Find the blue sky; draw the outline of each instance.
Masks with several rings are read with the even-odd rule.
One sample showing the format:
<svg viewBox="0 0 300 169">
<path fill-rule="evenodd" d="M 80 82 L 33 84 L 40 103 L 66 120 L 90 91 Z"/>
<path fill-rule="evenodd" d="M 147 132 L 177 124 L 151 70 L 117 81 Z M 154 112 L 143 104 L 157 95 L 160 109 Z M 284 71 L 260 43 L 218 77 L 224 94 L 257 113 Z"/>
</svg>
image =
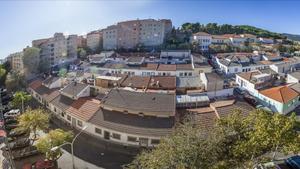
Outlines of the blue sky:
<svg viewBox="0 0 300 169">
<path fill-rule="evenodd" d="M 5 58 L 8 54 L 19 51 L 28 45 L 31 45 L 31 40 L 41 38 L 51 37 L 56 32 L 62 32 L 72 34 L 83 34 L 90 31 L 102 28 L 122 20 L 152 18 L 156 19 L 161 18 L 167 18 L 172 19 L 173 23 L 176 27 L 180 26 L 183 22 L 195 22 L 206 23 L 211 22 L 235 24 L 247 24 L 267 29 L 273 31 L 300 34 L 300 1 L 294 0 L 198 0 L 127 0 L 103 0 L 95 1 L 91 0 L 83 1 L 78 0 L 70 1 L 57 0 L 53 1 L 41 0 L 26 1 L 16 0 L 1 0 L 0 3 L 0 58 Z"/>
</svg>

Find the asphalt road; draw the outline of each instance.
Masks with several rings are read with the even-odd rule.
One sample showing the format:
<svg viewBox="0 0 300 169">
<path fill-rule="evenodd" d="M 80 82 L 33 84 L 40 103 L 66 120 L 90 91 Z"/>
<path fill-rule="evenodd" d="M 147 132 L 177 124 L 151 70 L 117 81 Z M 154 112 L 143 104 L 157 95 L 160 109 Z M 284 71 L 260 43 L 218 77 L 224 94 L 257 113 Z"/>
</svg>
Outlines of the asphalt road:
<svg viewBox="0 0 300 169">
<path fill-rule="evenodd" d="M 85 161 L 93 164 L 100 167 L 108 169 L 115 169 L 122 168 L 121 166 L 129 163 L 133 160 L 135 156 L 139 151 L 138 149 L 130 147 L 125 147 L 121 145 L 115 144 L 99 139 L 97 139 L 87 134 L 82 133 L 74 143 L 74 154 L 79 158 Z M 51 128 L 59 128 L 66 129 L 70 130 L 71 128 L 58 120 L 52 120 L 55 121 L 51 123 Z M 67 145 L 63 147 L 66 151 L 70 152 L 70 147 L 71 146 Z"/>
</svg>

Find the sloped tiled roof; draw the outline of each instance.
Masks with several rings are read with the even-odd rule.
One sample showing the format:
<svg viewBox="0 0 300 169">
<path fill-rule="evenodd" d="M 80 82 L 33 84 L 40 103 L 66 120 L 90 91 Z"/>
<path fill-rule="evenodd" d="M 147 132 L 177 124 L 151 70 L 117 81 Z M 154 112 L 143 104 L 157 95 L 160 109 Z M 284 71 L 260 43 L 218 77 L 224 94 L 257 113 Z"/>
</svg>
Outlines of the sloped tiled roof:
<svg viewBox="0 0 300 169">
<path fill-rule="evenodd" d="M 116 131 L 132 134 L 139 135 L 157 136 L 158 137 L 165 136 L 169 134 L 173 131 L 173 127 L 175 123 L 174 117 L 168 118 L 161 118 L 145 116 L 140 116 L 129 114 L 125 114 L 121 112 L 111 111 L 100 108 L 92 117 L 89 121 L 91 123 L 97 126 L 99 126 Z"/>
<path fill-rule="evenodd" d="M 150 80 L 148 85 L 148 89 L 176 89 L 176 77 L 174 76 L 152 76 Z"/>
<path fill-rule="evenodd" d="M 44 86 L 45 85 L 51 85 L 51 84 L 59 79 L 59 77 L 51 76 L 47 78 L 43 81 Z"/>
<path fill-rule="evenodd" d="M 275 87 L 268 89 L 260 91 L 260 95 L 261 94 L 267 97 L 282 103 L 286 103 L 298 96 L 298 93 L 289 87 L 287 86 L 277 86 L 279 87 Z"/>
<path fill-rule="evenodd" d="M 92 98 L 90 97 L 85 97 L 83 98 L 79 98 L 79 99 L 74 101 L 66 110 L 66 112 L 75 117 L 80 119 L 84 121 L 88 121 L 94 114 L 95 112 L 99 110 L 100 106 L 100 101 Z"/>
<path fill-rule="evenodd" d="M 260 71 L 256 70 L 248 72 L 244 72 L 237 74 L 237 75 L 245 79 L 246 80 L 250 81 L 253 76 L 261 74 Z"/>
<path fill-rule="evenodd" d="M 176 65 L 163 64 L 159 64 L 158 68 L 156 69 L 159 71 L 176 71 Z"/>
<path fill-rule="evenodd" d="M 130 76 L 132 77 L 127 77 L 121 84 L 122 87 L 126 87 L 139 88 L 145 88 L 147 87 L 150 80 L 150 77 L 136 76 Z"/>
<path fill-rule="evenodd" d="M 64 111 L 75 101 L 70 98 L 61 94 L 59 94 L 56 98 L 51 101 L 51 105 L 52 104 L 56 107 L 57 107 L 63 111 Z"/>
<path fill-rule="evenodd" d="M 242 116 L 247 116 L 253 109 L 254 111 L 254 107 L 249 104 L 250 103 L 240 101 L 237 101 L 233 102 L 233 104 L 217 107 L 215 109 L 219 118 L 223 118 L 228 116 L 229 115 L 233 113 L 233 111 L 238 110 L 240 110 L 242 114 Z"/>
<path fill-rule="evenodd" d="M 42 85 L 35 90 L 43 99 L 44 99 L 48 102 L 52 101 L 52 100 L 60 94 L 58 90 L 59 89 L 50 89 L 45 86 Z"/>
<path fill-rule="evenodd" d="M 164 117 L 173 116 L 175 115 L 175 111 L 176 103 L 175 96 L 174 94 L 152 93 L 148 93 L 131 91 L 120 89 L 112 89 L 102 101 L 102 106 L 113 110 L 124 111 L 128 111 L 129 113 L 138 114 L 143 113 L 141 114 L 152 116 Z"/>
<path fill-rule="evenodd" d="M 79 83 L 75 82 L 73 82 L 71 83 L 64 88 L 63 88 L 61 92 L 64 94 L 64 93 L 68 95 L 75 96 L 76 96 L 88 86 L 88 84 Z"/>
<path fill-rule="evenodd" d="M 36 80 L 35 80 L 29 84 L 29 88 L 33 89 L 34 90 L 35 90 L 42 85 L 42 80 L 38 79 Z"/>
<path fill-rule="evenodd" d="M 145 69 L 150 70 L 157 70 L 158 66 L 158 64 L 154 63 L 148 63 L 145 68 Z"/>
<path fill-rule="evenodd" d="M 145 57 L 140 57 L 132 56 L 128 58 L 127 62 L 142 62 L 144 58 Z"/>
<path fill-rule="evenodd" d="M 177 64 L 176 66 L 176 70 L 193 70 L 192 64 Z"/>
</svg>

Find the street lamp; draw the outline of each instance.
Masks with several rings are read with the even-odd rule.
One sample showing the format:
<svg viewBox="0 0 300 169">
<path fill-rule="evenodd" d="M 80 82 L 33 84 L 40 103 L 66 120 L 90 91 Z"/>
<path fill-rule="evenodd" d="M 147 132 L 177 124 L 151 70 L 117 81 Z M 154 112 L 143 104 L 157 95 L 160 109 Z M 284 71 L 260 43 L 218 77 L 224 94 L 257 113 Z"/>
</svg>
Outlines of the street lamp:
<svg viewBox="0 0 300 169">
<path fill-rule="evenodd" d="M 74 156 L 74 143 L 79 135 L 86 129 L 87 129 L 87 126 L 84 126 L 77 135 L 73 138 L 72 142 L 66 142 L 58 146 L 56 146 L 52 148 L 51 147 L 51 151 L 55 151 L 63 146 L 68 144 L 69 145 L 71 146 L 72 162 L 72 168 L 75 169 Z"/>
</svg>

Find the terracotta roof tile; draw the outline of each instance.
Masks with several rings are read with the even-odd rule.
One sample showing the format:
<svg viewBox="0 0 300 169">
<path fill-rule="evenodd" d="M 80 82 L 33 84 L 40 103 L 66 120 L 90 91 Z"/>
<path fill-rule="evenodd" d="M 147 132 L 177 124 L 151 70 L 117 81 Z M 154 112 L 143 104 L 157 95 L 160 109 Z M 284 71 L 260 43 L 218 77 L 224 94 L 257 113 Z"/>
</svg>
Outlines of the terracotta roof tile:
<svg viewBox="0 0 300 169">
<path fill-rule="evenodd" d="M 267 97 L 280 102 L 282 103 L 286 103 L 298 96 L 298 93 L 289 87 L 287 86 L 277 86 L 279 87 L 275 87 L 268 89 L 260 91 L 261 94 Z"/>
<path fill-rule="evenodd" d="M 245 72 L 240 73 L 237 75 L 245 79 L 246 80 L 250 81 L 253 76 L 261 74 L 258 70 L 253 70 L 255 71 Z"/>
<path fill-rule="evenodd" d="M 176 77 L 172 76 L 152 76 L 150 80 L 148 85 L 148 89 L 163 89 L 167 90 L 176 89 Z"/>
<path fill-rule="evenodd" d="M 121 84 L 122 87 L 126 87 L 139 88 L 146 88 L 148 85 L 150 81 L 150 77 L 134 76 L 130 76 L 132 77 L 127 77 Z"/>
<path fill-rule="evenodd" d="M 176 66 L 176 70 L 193 70 L 192 64 L 177 64 Z"/>
<path fill-rule="evenodd" d="M 176 71 L 176 65 L 162 64 L 160 64 L 157 69 L 159 71 Z"/>
<path fill-rule="evenodd" d="M 147 70 L 157 70 L 158 66 L 158 64 L 154 63 L 148 63 L 148 65 L 147 63 L 145 67 L 142 67 L 142 69 Z"/>
<path fill-rule="evenodd" d="M 42 86 L 42 80 L 38 79 L 39 80 L 36 80 L 32 82 L 29 84 L 29 88 L 34 89 L 32 90 L 36 90 L 38 87 Z"/>
<path fill-rule="evenodd" d="M 87 121 L 99 110 L 100 106 L 100 101 L 92 98 L 90 97 L 86 97 L 84 98 L 79 98 L 79 99 L 74 101 L 66 111 L 69 114 L 84 121 Z"/>
</svg>

